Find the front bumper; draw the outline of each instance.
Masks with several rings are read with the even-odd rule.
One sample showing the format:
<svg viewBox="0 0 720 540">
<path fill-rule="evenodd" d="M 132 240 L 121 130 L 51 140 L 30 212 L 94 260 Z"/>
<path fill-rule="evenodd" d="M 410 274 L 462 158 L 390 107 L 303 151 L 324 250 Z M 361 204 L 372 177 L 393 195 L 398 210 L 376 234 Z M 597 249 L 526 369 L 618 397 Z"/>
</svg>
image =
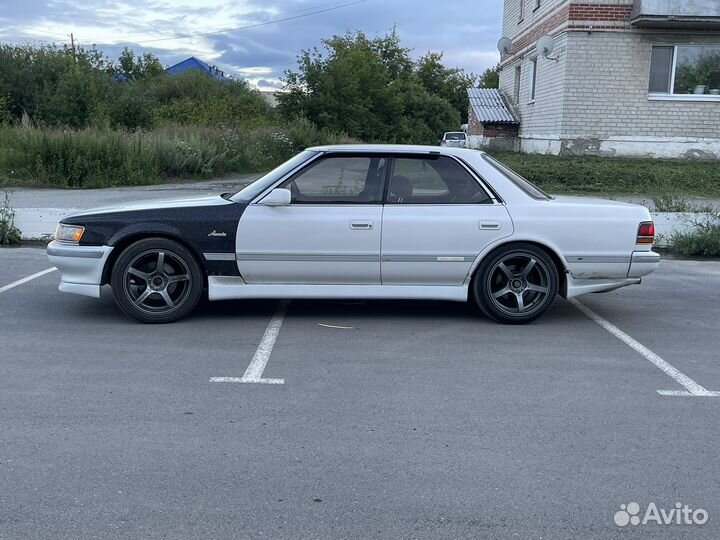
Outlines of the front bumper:
<svg viewBox="0 0 720 540">
<path fill-rule="evenodd" d="M 70 293 L 99 298 L 103 272 L 106 262 L 113 248 L 109 246 L 84 246 L 53 241 L 47 246 L 47 253 L 50 264 L 58 268 L 61 274 L 61 281 L 58 288 L 62 292 Z"/>
</svg>

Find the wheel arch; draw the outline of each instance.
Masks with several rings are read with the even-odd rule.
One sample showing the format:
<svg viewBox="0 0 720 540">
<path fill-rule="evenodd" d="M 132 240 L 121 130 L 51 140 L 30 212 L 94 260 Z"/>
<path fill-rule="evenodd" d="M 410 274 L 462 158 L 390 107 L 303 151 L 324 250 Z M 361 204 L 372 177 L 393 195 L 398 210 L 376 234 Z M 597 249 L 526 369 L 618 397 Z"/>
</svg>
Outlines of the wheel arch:
<svg viewBox="0 0 720 540">
<path fill-rule="evenodd" d="M 129 232 L 114 239 L 112 244 L 113 248 L 107 260 L 103 269 L 101 285 L 110 283 L 112 271 L 116 261 L 123 251 L 136 242 L 142 240 L 152 238 L 158 238 L 173 241 L 183 246 L 193 255 L 201 270 L 203 275 L 203 285 L 207 288 L 208 278 L 208 274 L 204 256 L 197 248 L 190 243 L 186 241 L 177 233 L 170 231 L 166 231 L 138 232 Z"/>
<path fill-rule="evenodd" d="M 489 256 L 499 249 L 516 244 L 530 244 L 544 251 L 550 258 L 553 262 L 557 270 L 559 279 L 559 293 L 562 297 L 566 297 L 567 293 L 567 276 L 568 270 L 558 250 L 547 243 L 533 239 L 523 239 L 514 238 L 510 239 L 505 239 L 489 247 L 481 253 L 474 263 L 469 274 L 468 286 L 468 294 L 472 290 L 473 284 L 478 275 L 478 271 L 483 261 Z"/>
</svg>

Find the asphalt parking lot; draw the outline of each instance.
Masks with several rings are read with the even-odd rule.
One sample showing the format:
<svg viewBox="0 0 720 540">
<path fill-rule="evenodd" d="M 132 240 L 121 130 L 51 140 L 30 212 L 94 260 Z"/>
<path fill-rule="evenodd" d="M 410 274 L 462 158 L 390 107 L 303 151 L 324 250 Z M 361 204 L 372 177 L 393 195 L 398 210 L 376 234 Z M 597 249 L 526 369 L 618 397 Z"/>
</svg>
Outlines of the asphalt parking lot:
<svg viewBox="0 0 720 540">
<path fill-rule="evenodd" d="M 108 289 L 100 301 L 58 293 L 56 271 L 10 288 L 6 286 L 50 267 L 41 248 L 0 249 L 0 538 L 438 538 L 720 538 L 720 393 L 720 262 L 668 261 L 641 285 L 580 299 L 597 320 L 561 299 L 543 319 L 524 327 L 501 326 L 484 319 L 471 306 L 434 302 L 291 302 L 284 317 L 278 301 L 205 303 L 195 315 L 172 325 L 148 326 L 133 322 L 116 309 Z M 613 515 L 629 502 L 671 510 L 677 502 L 708 511 L 705 525 L 647 524 L 616 526 Z M 262 382 L 211 382 L 227 378 Z"/>
</svg>

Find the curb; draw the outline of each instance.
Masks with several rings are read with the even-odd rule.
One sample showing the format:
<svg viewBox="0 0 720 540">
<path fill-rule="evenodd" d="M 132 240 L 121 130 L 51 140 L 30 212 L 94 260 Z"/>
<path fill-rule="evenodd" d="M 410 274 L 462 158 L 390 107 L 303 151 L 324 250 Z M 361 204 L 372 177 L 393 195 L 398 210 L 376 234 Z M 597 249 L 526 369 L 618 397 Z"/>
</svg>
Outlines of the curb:
<svg viewBox="0 0 720 540">
<path fill-rule="evenodd" d="M 21 231 L 21 240 L 39 241 L 51 240 L 54 235 L 57 224 L 63 217 L 77 210 L 73 208 L 14 208 L 15 216 L 15 226 Z"/>
<path fill-rule="evenodd" d="M 64 216 L 78 210 L 74 208 L 20 208 L 15 210 L 15 225 L 21 232 L 21 240 L 32 241 L 43 241 L 52 239 L 57 224 Z M 652 216 L 656 227 L 656 246 L 663 247 L 668 246 L 668 240 L 673 232 L 687 232 L 695 228 L 697 223 L 712 219 L 712 214 L 700 213 L 653 212 Z"/>
</svg>

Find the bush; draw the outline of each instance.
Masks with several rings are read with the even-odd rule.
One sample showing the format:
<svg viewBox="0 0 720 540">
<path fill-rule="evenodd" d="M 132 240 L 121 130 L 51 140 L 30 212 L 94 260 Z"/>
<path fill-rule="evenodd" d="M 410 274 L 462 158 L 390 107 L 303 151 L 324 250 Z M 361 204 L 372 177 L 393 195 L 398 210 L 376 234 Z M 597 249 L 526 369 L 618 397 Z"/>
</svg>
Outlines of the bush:
<svg viewBox="0 0 720 540">
<path fill-rule="evenodd" d="M 688 257 L 700 256 L 707 257 L 720 257 L 720 212 L 703 221 L 694 223 L 695 227 L 691 232 L 679 233 L 674 233 L 669 240 L 670 251 L 678 255 Z"/>
<path fill-rule="evenodd" d="M 121 130 L 91 128 L 80 130 L 41 129 L 28 125 L 21 127 L 0 126 L 0 185 L 37 185 L 71 187 L 101 187 L 158 183 L 170 178 L 195 178 L 216 176 L 228 173 L 245 173 L 269 170 L 306 147 L 321 144 L 331 144 L 351 141 L 346 135 L 319 129 L 306 120 L 298 120 L 285 127 L 212 127 L 178 126 L 145 131 L 128 132 Z"/>
<path fill-rule="evenodd" d="M 20 242 L 21 235 L 19 230 L 14 225 L 15 214 L 10 205 L 10 195 L 6 192 L 4 195 L 4 200 L 0 204 L 0 245 L 6 245 L 18 243 Z"/>
</svg>

